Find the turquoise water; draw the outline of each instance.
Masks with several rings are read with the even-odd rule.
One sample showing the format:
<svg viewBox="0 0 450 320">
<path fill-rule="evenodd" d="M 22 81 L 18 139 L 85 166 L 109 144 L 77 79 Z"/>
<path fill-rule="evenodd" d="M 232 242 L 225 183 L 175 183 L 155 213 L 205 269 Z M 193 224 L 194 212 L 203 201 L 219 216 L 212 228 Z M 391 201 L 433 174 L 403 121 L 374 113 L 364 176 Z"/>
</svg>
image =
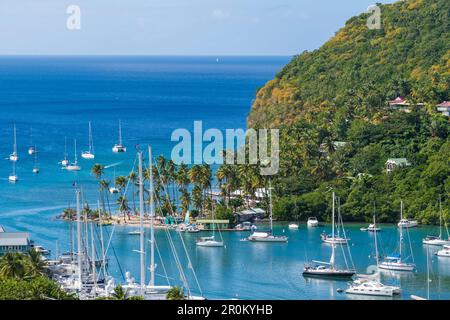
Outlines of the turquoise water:
<svg viewBox="0 0 450 320">
<path fill-rule="evenodd" d="M 67 204 L 74 202 L 73 182 L 77 181 L 84 191 L 86 200 L 94 204 L 97 198 L 96 183 L 89 170 L 93 163 L 80 159 L 83 171 L 76 173 L 63 172 L 58 164 L 64 153 L 64 135 L 69 139 L 69 156 L 73 158 L 72 139 L 77 138 L 79 154 L 87 146 L 87 121 L 92 121 L 97 162 L 104 164 L 123 163 L 116 167 L 117 174 L 128 174 L 134 161 L 134 145 L 151 143 L 155 154 L 169 155 L 174 143 L 170 141 L 170 133 L 177 128 L 192 129 L 194 120 L 202 120 L 205 128 L 245 128 L 245 118 L 257 89 L 272 77 L 290 58 L 238 57 L 221 57 L 219 64 L 213 57 L 69 57 L 65 58 L 37 57 L 1 57 L 0 65 L 0 158 L 5 158 L 12 152 L 12 124 L 17 123 L 20 161 L 17 169 L 21 181 L 14 186 L 6 180 L 12 169 L 8 160 L 0 160 L 0 199 L 1 203 L 0 224 L 8 230 L 29 232 L 35 241 L 54 251 L 57 241 L 60 252 L 69 249 L 70 223 L 54 219 Z M 260 244 L 241 242 L 246 233 L 223 232 L 226 248 L 196 248 L 195 243 L 196 234 L 182 234 L 204 295 L 209 298 L 274 299 L 341 299 L 354 298 L 335 292 L 339 288 L 345 288 L 346 283 L 318 280 L 306 280 L 301 276 L 303 264 L 310 259 L 329 260 L 330 247 L 320 242 L 319 236 L 325 227 L 308 230 L 303 224 L 299 231 L 289 231 L 286 225 L 277 225 L 275 232 L 289 235 L 289 244 Z M 121 227 L 107 227 L 108 233 L 113 234 L 110 255 L 110 272 L 120 281 L 123 272 L 129 271 L 138 277 L 139 256 L 132 251 L 139 248 L 138 237 L 127 235 L 131 228 Z M 425 295 L 426 281 L 426 253 L 420 239 L 434 230 L 423 227 L 410 232 L 418 272 L 411 274 L 385 274 L 384 282 L 400 284 L 405 292 L 401 298 L 408 298 L 410 294 Z M 351 251 L 357 270 L 362 273 L 373 261 L 370 257 L 373 252 L 373 234 L 358 231 L 360 226 L 352 225 L 347 227 L 352 240 Z M 450 299 L 450 259 L 432 257 L 431 297 L 437 299 Z M 158 245 L 165 265 L 158 258 L 158 273 L 163 274 L 165 268 L 172 284 L 181 282 L 163 230 L 157 230 Z M 27 155 L 30 127 L 33 127 L 34 141 L 40 151 L 41 174 L 32 175 L 33 159 Z M 397 247 L 397 229 L 391 226 L 384 226 L 382 236 L 384 253 L 392 253 Z M 122 119 L 124 142 L 130 151 L 126 154 L 115 155 L 111 153 L 111 146 L 117 142 L 117 120 Z M 187 271 L 192 292 L 199 293 L 191 271 Z M 180 254 L 182 250 L 180 235 L 173 232 L 173 237 Z M 167 279 L 158 276 L 157 281 L 163 285 Z M 112 179 L 113 171 L 109 170 L 106 177 Z M 188 261 L 183 257 L 183 264 L 187 269 Z"/>
</svg>

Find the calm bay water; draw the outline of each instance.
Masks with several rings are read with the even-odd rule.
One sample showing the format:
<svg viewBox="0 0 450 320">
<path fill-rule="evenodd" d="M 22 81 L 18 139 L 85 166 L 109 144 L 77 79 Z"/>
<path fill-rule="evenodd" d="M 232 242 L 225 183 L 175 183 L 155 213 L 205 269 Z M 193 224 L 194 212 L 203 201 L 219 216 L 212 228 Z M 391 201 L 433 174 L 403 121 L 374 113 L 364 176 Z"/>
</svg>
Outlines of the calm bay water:
<svg viewBox="0 0 450 320">
<path fill-rule="evenodd" d="M 89 172 L 93 162 L 80 160 L 83 171 L 76 173 L 63 172 L 58 164 L 64 153 L 64 136 L 68 137 L 69 157 L 73 157 L 73 138 L 78 140 L 78 153 L 87 147 L 87 121 L 92 121 L 97 162 L 104 164 L 123 163 L 116 167 L 117 174 L 127 174 L 133 166 L 135 145 L 151 143 L 155 154 L 169 155 L 174 143 L 170 141 L 170 133 L 177 128 L 192 129 L 194 120 L 202 120 L 204 128 L 245 128 L 245 119 L 257 89 L 272 77 L 290 58 L 223 57 L 217 62 L 215 57 L 62 57 L 1 57 L 0 65 L 0 157 L 5 158 L 12 152 L 12 125 L 17 124 L 20 160 L 17 169 L 21 181 L 14 186 L 6 180 L 12 169 L 8 160 L 0 160 L 0 200 L 2 207 L 0 222 L 7 230 L 29 232 L 35 241 L 54 251 L 57 240 L 60 251 L 69 250 L 69 223 L 55 219 L 62 209 L 74 201 L 73 181 L 77 181 L 83 187 L 87 201 L 96 202 L 96 182 Z M 289 231 L 286 225 L 276 225 L 276 232 L 289 235 L 289 244 L 253 244 L 239 241 L 247 234 L 234 232 L 223 232 L 226 248 L 195 248 L 195 238 L 199 235 L 171 233 L 182 256 L 181 236 L 184 240 L 204 294 L 207 298 L 278 299 L 339 299 L 354 298 L 335 292 L 339 288 L 345 288 L 346 283 L 320 280 L 306 280 L 301 276 L 303 264 L 310 259 L 329 260 L 330 247 L 320 242 L 319 235 L 325 227 L 309 230 L 302 224 L 300 231 Z M 138 237 L 127 235 L 131 228 L 121 227 L 107 227 L 108 233 L 113 234 L 110 255 L 110 271 L 120 282 L 123 272 L 128 271 L 138 277 L 139 257 L 132 251 L 139 248 Z M 415 261 L 418 265 L 418 272 L 410 274 L 384 274 L 384 282 L 400 284 L 404 292 L 401 298 L 408 298 L 410 294 L 426 295 L 426 251 L 420 242 L 423 237 L 434 230 L 423 227 L 410 232 Z M 359 225 L 348 226 L 353 260 L 358 271 L 363 272 L 373 261 L 373 235 L 359 231 Z M 450 259 L 433 257 L 431 277 L 432 299 L 450 299 Z M 164 274 L 165 268 L 172 283 L 179 283 L 179 276 L 163 230 L 157 230 L 159 252 L 164 259 L 158 259 L 158 274 Z M 385 226 L 381 234 L 384 252 L 392 253 L 397 247 L 397 228 Z M 25 153 L 30 143 L 29 131 L 33 126 L 33 139 L 40 151 L 39 160 L 41 171 L 39 175 L 32 175 L 33 159 Z M 112 155 L 111 148 L 117 141 L 118 119 L 122 119 L 124 142 L 130 151 L 126 154 Z M 192 291 L 199 293 L 191 272 L 186 271 Z M 109 168 L 107 175 L 112 180 L 114 172 Z M 165 277 L 158 277 L 158 283 L 165 284 Z M 188 262 L 184 256 L 183 265 L 187 268 Z"/>
</svg>

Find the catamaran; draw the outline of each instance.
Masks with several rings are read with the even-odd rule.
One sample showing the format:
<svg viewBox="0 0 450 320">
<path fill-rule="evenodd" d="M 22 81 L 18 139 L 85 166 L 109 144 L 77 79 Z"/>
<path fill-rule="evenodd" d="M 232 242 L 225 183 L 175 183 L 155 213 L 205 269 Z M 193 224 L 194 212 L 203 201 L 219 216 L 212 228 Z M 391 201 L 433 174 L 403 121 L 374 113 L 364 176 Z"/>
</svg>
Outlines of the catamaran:
<svg viewBox="0 0 450 320">
<path fill-rule="evenodd" d="M 247 239 L 248 241 L 253 242 L 267 242 L 278 243 L 282 242 L 284 243 L 288 242 L 288 237 L 286 236 L 277 236 L 273 235 L 273 216 L 272 195 L 272 191 L 271 182 L 269 181 L 270 186 L 269 187 L 269 201 L 270 217 L 269 215 L 270 223 L 270 232 L 260 232 L 254 231 Z"/>
<path fill-rule="evenodd" d="M 16 129 L 16 125 L 14 124 L 14 136 L 13 153 L 9 155 L 9 160 L 13 162 L 17 162 L 19 159 L 17 149 L 17 138 Z"/>
<path fill-rule="evenodd" d="M 11 174 L 9 175 L 8 180 L 9 182 L 14 183 L 18 182 L 19 180 L 19 178 L 17 174 L 16 173 L 16 162 L 14 161 L 13 160 L 12 165 L 13 169 Z"/>
<path fill-rule="evenodd" d="M 346 291 L 347 294 L 367 295 L 376 296 L 391 296 L 395 295 L 400 294 L 401 291 L 399 287 L 393 286 L 385 285 L 379 281 L 379 274 L 378 269 L 376 273 L 372 275 L 357 275 L 357 279 L 350 283 L 349 287 Z M 375 251 L 376 265 L 379 266 L 379 259 L 377 237 L 377 232 L 374 233 Z M 376 229 L 376 219 L 374 214 L 373 221 L 373 225 Z"/>
<path fill-rule="evenodd" d="M 67 137 L 65 137 L 65 144 L 64 155 L 64 159 L 59 163 L 64 167 L 66 167 L 69 163 L 67 149 Z"/>
<path fill-rule="evenodd" d="M 119 142 L 113 146 L 112 151 L 115 153 L 125 153 L 127 149 L 126 148 L 123 144 L 122 137 L 122 129 L 121 122 L 119 119 Z"/>
<path fill-rule="evenodd" d="M 450 245 L 450 238 L 446 222 L 445 226 L 447 234 L 447 240 L 443 239 L 442 224 L 442 207 L 441 200 L 439 197 L 439 220 L 440 224 L 439 231 L 439 236 L 432 236 L 428 235 L 424 240 L 423 238 L 423 244 L 430 245 L 442 246 L 445 245 Z"/>
<path fill-rule="evenodd" d="M 33 139 L 32 128 L 30 128 L 30 145 L 28 149 L 28 153 L 31 157 L 36 151 L 36 148 L 34 144 L 33 146 Z"/>
<path fill-rule="evenodd" d="M 81 168 L 78 164 L 77 152 L 77 148 L 76 139 L 74 141 L 74 147 L 75 151 L 74 156 L 74 162 L 72 164 L 68 164 L 65 169 L 68 171 L 80 171 L 81 169 Z"/>
<path fill-rule="evenodd" d="M 93 141 L 92 130 L 91 122 L 89 122 L 89 139 L 88 137 L 89 150 L 87 151 L 83 151 L 81 155 L 83 159 L 90 160 L 94 159 L 95 157 Z"/>
<path fill-rule="evenodd" d="M 332 251 L 331 256 L 329 262 L 313 261 L 314 265 L 312 264 L 306 264 L 304 267 L 303 276 L 308 277 L 340 278 L 351 278 L 355 273 L 355 271 L 348 268 L 344 269 L 340 269 L 336 268 L 335 261 L 335 257 L 336 241 L 330 245 L 332 245 Z M 332 208 L 332 238 L 336 237 L 335 236 L 335 194 L 333 191 L 332 200 L 333 201 Z"/>
<path fill-rule="evenodd" d="M 399 253 L 386 257 L 385 260 L 379 266 L 380 269 L 390 270 L 397 271 L 413 271 L 416 269 L 416 265 L 413 263 L 408 263 L 403 261 L 402 253 L 403 239 L 403 227 L 399 227 Z M 401 221 L 403 218 L 403 201 L 401 201 Z M 412 253 L 412 247 L 411 249 L 411 255 Z"/>
</svg>

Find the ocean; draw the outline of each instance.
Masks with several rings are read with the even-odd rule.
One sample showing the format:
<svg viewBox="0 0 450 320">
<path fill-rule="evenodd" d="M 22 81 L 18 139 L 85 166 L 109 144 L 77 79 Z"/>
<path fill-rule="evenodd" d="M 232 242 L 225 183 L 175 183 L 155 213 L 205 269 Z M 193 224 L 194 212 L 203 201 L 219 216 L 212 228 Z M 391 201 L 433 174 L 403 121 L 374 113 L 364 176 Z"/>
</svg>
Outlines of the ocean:
<svg viewBox="0 0 450 320">
<path fill-rule="evenodd" d="M 70 247 L 70 223 L 55 219 L 66 206 L 75 204 L 74 182 L 83 188 L 84 200 L 94 204 L 97 200 L 97 183 L 89 171 L 93 164 L 121 164 L 106 170 L 106 178 L 110 180 L 116 175 L 129 173 L 135 160 L 135 146 L 152 145 L 154 156 L 162 154 L 168 157 L 175 143 L 171 141 L 171 133 L 178 128 L 193 129 L 194 121 L 202 121 L 204 129 L 215 128 L 220 130 L 246 128 L 246 118 L 257 89 L 266 83 L 289 61 L 288 57 L 30 57 L 0 57 L 0 223 L 7 231 L 28 231 L 35 242 L 52 250 L 67 251 Z M 319 234 L 330 226 L 311 230 L 302 224 L 299 231 L 289 231 L 286 224 L 277 224 L 275 230 L 289 236 L 289 244 L 254 244 L 240 241 L 246 233 L 223 232 L 226 248 L 197 248 L 194 241 L 198 235 L 172 233 L 188 277 L 191 290 L 212 299 L 341 299 L 358 298 L 337 293 L 337 289 L 347 287 L 345 282 L 304 279 L 301 274 L 304 263 L 311 259 L 324 260 L 329 259 L 330 248 L 320 242 Z M 139 256 L 132 251 L 139 248 L 138 237 L 127 235 L 132 228 L 110 226 L 105 229 L 112 236 L 109 253 L 111 273 L 120 283 L 126 270 L 138 278 Z M 426 281 L 426 253 L 420 239 L 435 230 L 427 226 L 410 231 L 414 258 L 418 266 L 418 272 L 407 274 L 384 274 L 383 279 L 387 282 L 402 285 L 403 293 L 400 299 L 408 299 L 410 294 L 425 295 Z M 360 273 L 373 263 L 373 235 L 359 231 L 360 225 L 350 225 L 351 249 L 355 266 Z M 180 278 L 164 232 L 158 229 L 158 283 L 180 284 Z M 450 299 L 450 259 L 433 257 L 431 265 L 431 297 L 437 299 Z M 63 171 L 58 163 L 63 158 L 65 137 L 67 137 L 69 160 L 74 159 L 74 139 L 77 139 L 77 152 L 82 171 L 76 173 Z M 7 179 L 12 170 L 11 163 L 7 159 L 13 148 L 13 124 L 17 125 L 17 143 L 20 160 L 17 164 L 18 184 L 10 184 Z M 382 234 L 384 251 L 391 253 L 396 249 L 397 228 L 385 225 Z M 81 151 L 87 149 L 89 120 L 92 124 L 96 160 L 88 161 L 80 158 Z M 127 154 L 113 154 L 110 149 L 118 140 L 118 120 L 122 121 L 123 140 L 128 149 Z M 34 159 L 26 153 L 30 144 L 37 145 L 40 174 L 32 174 Z M 200 285 L 199 289 L 183 251 L 180 236 L 184 241 Z"/>
</svg>

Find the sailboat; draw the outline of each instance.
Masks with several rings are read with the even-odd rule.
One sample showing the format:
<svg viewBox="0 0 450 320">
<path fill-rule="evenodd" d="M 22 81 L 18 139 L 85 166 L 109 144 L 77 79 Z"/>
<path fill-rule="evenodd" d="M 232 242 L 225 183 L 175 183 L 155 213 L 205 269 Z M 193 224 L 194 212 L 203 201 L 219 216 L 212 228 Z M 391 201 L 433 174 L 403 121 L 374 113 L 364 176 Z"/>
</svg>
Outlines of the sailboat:
<svg viewBox="0 0 450 320">
<path fill-rule="evenodd" d="M 81 169 L 81 168 L 78 164 L 77 152 L 77 148 L 76 139 L 74 141 L 74 147 L 75 151 L 74 156 L 74 162 L 72 164 L 68 164 L 66 167 L 66 170 L 69 171 L 80 171 Z"/>
<path fill-rule="evenodd" d="M 401 291 L 399 287 L 393 286 L 385 285 L 379 281 L 379 274 L 378 269 L 376 273 L 372 275 L 357 275 L 357 278 L 353 282 L 349 284 L 349 288 L 345 292 L 348 294 L 366 295 L 375 296 L 391 296 L 395 295 L 400 294 Z M 378 268 L 379 263 L 379 259 L 377 237 L 377 232 L 374 232 L 375 252 L 376 264 Z M 376 219 L 374 214 L 373 221 L 373 225 L 376 229 Z"/>
<path fill-rule="evenodd" d="M 35 145 L 33 145 L 33 141 L 32 128 L 30 128 L 30 145 L 28 149 L 28 153 L 31 157 L 36 151 Z"/>
<path fill-rule="evenodd" d="M 9 175 L 8 180 L 9 182 L 14 183 L 19 181 L 18 175 L 16 173 L 16 163 L 14 160 L 12 164 L 13 170 L 13 172 Z"/>
<path fill-rule="evenodd" d="M 115 186 L 116 176 L 116 172 L 114 167 L 114 178 L 113 180 L 114 186 L 110 187 L 109 190 L 110 194 L 117 194 L 119 193 L 119 189 Z"/>
<path fill-rule="evenodd" d="M 123 144 L 122 137 L 122 131 L 121 122 L 119 119 L 119 142 L 113 146 L 112 151 L 115 153 L 125 153 L 127 149 L 126 148 Z"/>
<path fill-rule="evenodd" d="M 13 162 L 17 162 L 19 159 L 17 149 L 17 137 L 16 130 L 16 126 L 14 123 L 14 136 L 13 153 L 9 155 L 9 160 Z"/>
<path fill-rule="evenodd" d="M 439 236 L 432 236 L 428 235 L 424 240 L 423 238 L 423 244 L 430 245 L 442 246 L 445 245 L 450 245 L 450 238 L 446 223 L 445 224 L 446 229 L 447 233 L 447 240 L 443 239 L 442 234 L 442 209 L 441 198 L 439 198 L 439 219 L 440 225 L 439 232 Z"/>
<path fill-rule="evenodd" d="M 64 159 L 60 162 L 63 167 L 66 167 L 69 163 L 67 149 L 67 137 L 65 137 L 65 144 Z"/>
<path fill-rule="evenodd" d="M 144 297 L 147 300 L 153 300 L 157 299 L 161 300 L 165 300 L 165 294 L 173 287 L 169 286 L 155 286 L 155 273 L 156 269 L 155 258 L 155 246 L 154 227 L 155 215 L 154 196 L 153 175 L 151 169 L 149 178 L 150 184 L 149 194 L 150 196 L 150 283 L 146 285 L 146 271 L 145 262 L 146 258 L 145 245 L 144 218 L 144 189 L 143 166 L 143 156 L 142 152 L 138 152 L 139 164 L 139 200 L 140 222 L 140 248 L 138 252 L 140 256 L 140 283 L 133 282 L 128 273 L 127 276 L 127 284 L 123 286 L 129 293 L 131 295 Z M 149 168 L 153 168 L 152 161 L 152 156 L 150 146 L 149 148 L 149 157 L 150 161 Z"/>
<path fill-rule="evenodd" d="M 284 243 L 288 242 L 288 237 L 286 236 L 277 236 L 273 235 L 273 216 L 272 195 L 272 190 L 271 183 L 269 180 L 269 203 L 270 217 L 269 215 L 270 221 L 270 232 L 266 232 L 254 231 L 247 239 L 248 241 L 253 242 L 265 242 L 280 243 L 280 242 Z"/>
<path fill-rule="evenodd" d="M 87 151 L 82 152 L 81 157 L 82 155 L 82 158 L 87 160 L 91 160 L 95 158 L 93 140 L 92 131 L 91 122 L 89 122 L 89 142 L 89 150 Z"/>
<path fill-rule="evenodd" d="M 38 174 L 40 171 L 38 164 L 38 160 L 37 156 L 38 154 L 36 146 L 33 148 L 34 160 L 34 166 L 32 171 L 34 174 Z"/>
<path fill-rule="evenodd" d="M 404 262 L 402 257 L 403 235 L 403 227 L 399 226 L 399 234 L 400 239 L 399 248 L 399 254 L 392 255 L 385 258 L 385 262 L 384 260 L 379 266 L 380 269 L 390 270 L 397 271 L 410 271 L 410 272 L 415 270 L 416 266 L 414 263 L 410 263 Z M 401 201 L 401 220 L 403 220 L 403 201 Z"/>
<path fill-rule="evenodd" d="M 202 247 L 223 247 L 224 245 L 223 239 L 221 234 L 220 229 L 218 231 L 221 239 L 220 241 L 216 240 L 215 235 L 215 227 L 214 218 L 214 214 L 213 212 L 212 219 L 213 220 L 212 227 L 213 227 L 212 234 L 210 237 L 200 237 L 196 243 L 197 246 Z"/>
<path fill-rule="evenodd" d="M 336 243 L 332 243 L 332 251 L 331 256 L 329 262 L 313 261 L 315 265 L 310 264 L 306 264 L 304 267 L 303 276 L 308 277 L 316 277 L 335 278 L 342 279 L 351 278 L 355 274 L 355 270 L 345 269 L 340 269 L 336 268 L 335 261 L 335 255 Z M 333 201 L 332 208 L 332 239 L 335 235 L 335 194 L 333 191 L 332 200 Z"/>
<path fill-rule="evenodd" d="M 331 244 L 343 244 L 347 245 L 350 240 L 349 238 L 340 236 L 340 227 L 342 220 L 342 218 L 340 214 L 340 201 L 338 198 L 338 219 L 337 230 L 337 234 L 329 235 L 327 235 L 324 231 L 321 235 L 321 238 L 324 243 Z"/>
</svg>

